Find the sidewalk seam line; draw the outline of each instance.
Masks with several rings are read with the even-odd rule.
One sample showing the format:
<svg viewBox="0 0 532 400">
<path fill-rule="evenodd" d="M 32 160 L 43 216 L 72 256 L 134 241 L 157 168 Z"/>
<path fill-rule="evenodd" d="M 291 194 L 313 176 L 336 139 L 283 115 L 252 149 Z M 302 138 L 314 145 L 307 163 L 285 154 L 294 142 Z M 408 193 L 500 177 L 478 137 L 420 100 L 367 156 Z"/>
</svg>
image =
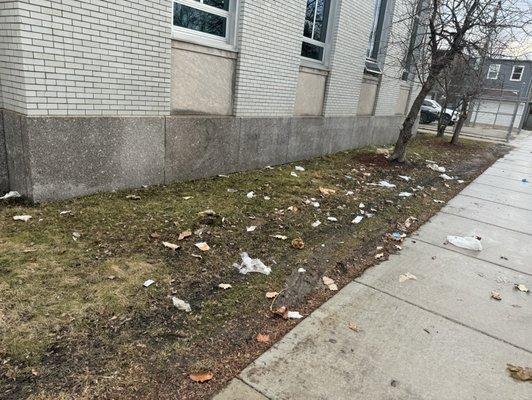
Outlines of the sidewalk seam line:
<svg viewBox="0 0 532 400">
<path fill-rule="evenodd" d="M 444 315 L 436 311 L 428 309 L 403 298 L 397 296 L 386 291 L 377 288 L 371 285 L 355 280 L 354 282 L 367 287 L 396 299 L 410 305 L 440 317 L 456 324 L 474 331 L 511 346 L 528 353 L 532 355 L 532 351 L 515 344 L 474 327 L 471 326 L 452 318 Z"/>
<path fill-rule="evenodd" d="M 456 254 L 462 255 L 475 260 L 488 263 L 496 266 L 502 268 L 513 271 L 517 273 L 526 275 L 532 277 L 532 274 L 530 273 L 514 269 L 514 268 L 502 265 L 495 262 L 483 259 L 476 258 L 445 246 L 439 245 L 429 242 L 426 241 L 417 237 L 411 237 L 412 240 L 420 241 L 421 242 L 438 248 L 447 250 Z"/>
<path fill-rule="evenodd" d="M 233 378 L 238 380 L 241 382 L 245 385 L 252 389 L 254 391 L 265 397 L 266 399 L 273 400 L 273 399 L 262 392 L 249 384 L 242 379 L 238 376 L 237 377 Z"/>
<path fill-rule="evenodd" d="M 463 193 L 464 192 L 462 192 L 457 195 L 458 196 L 459 195 L 472 198 L 489 202 L 493 203 L 522 210 L 532 212 L 532 209 L 529 209 L 512 205 L 507 204 L 500 202 L 487 199 Z"/>
<path fill-rule="evenodd" d="M 488 168 L 482 175 L 488 176 L 495 177 L 506 180 L 510 181 L 521 182 L 522 182 L 522 180 L 514 178 L 510 178 L 498 175 L 490 174 Z M 514 172 L 516 171 L 512 171 L 510 172 Z"/>
<path fill-rule="evenodd" d="M 528 193 L 523 191 L 515 190 L 513 189 L 503 188 L 493 185 L 481 182 L 478 182 L 478 180 L 474 180 L 476 181 L 471 182 L 471 184 L 473 183 L 477 184 L 505 190 L 510 191 L 517 193 L 528 195 L 532 196 L 532 193 Z M 497 176 L 489 175 L 492 177 L 496 177 Z M 498 178 L 500 178 L 499 176 Z"/>
<path fill-rule="evenodd" d="M 511 231 L 529 236 L 532 236 L 532 234 L 530 233 L 524 232 L 494 224 L 476 219 L 468 217 L 466 218 L 469 219 L 469 220 L 497 227 L 503 229 Z M 461 216 L 461 215 L 446 211 L 443 210 L 439 212 L 446 214 L 457 216 Z"/>
</svg>

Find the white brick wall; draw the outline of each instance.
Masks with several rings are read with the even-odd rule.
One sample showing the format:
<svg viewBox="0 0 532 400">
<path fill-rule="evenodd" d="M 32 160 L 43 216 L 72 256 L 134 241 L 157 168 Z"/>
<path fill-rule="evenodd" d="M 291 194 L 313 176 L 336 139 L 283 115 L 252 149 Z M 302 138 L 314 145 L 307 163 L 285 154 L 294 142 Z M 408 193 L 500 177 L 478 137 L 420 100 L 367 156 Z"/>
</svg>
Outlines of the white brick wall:
<svg viewBox="0 0 532 400">
<path fill-rule="evenodd" d="M 171 0 L 165 0 L 25 0 L 0 3 L 2 49 L 1 64 L 4 106 L 31 115 L 151 115 L 168 114 L 170 107 L 170 68 Z M 8 23 L 4 29 L 6 19 Z"/>
<path fill-rule="evenodd" d="M 324 116 L 356 115 L 358 103 L 363 76 L 366 55 L 373 16 L 373 1 L 363 0 L 352 1 L 348 0 L 338 0 L 335 16 L 334 30 L 332 37 L 330 63 L 330 73 L 327 83 L 324 107 Z"/>
<path fill-rule="evenodd" d="M 298 80 L 306 1 L 300 0 L 241 0 L 239 16 L 238 40 L 240 52 L 236 72 L 235 105 L 235 115 L 240 116 L 293 116 L 297 84 Z"/>
</svg>

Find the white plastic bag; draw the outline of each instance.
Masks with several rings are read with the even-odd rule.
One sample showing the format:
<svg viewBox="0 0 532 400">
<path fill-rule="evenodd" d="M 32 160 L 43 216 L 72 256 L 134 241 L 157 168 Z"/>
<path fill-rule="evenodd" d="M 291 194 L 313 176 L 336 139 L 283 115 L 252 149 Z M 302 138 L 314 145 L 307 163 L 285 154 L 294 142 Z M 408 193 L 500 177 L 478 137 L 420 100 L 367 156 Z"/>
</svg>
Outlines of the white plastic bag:
<svg viewBox="0 0 532 400">
<path fill-rule="evenodd" d="M 478 238 L 474 237 L 447 236 L 447 241 L 455 246 L 469 250 L 477 251 L 481 251 L 483 248 L 481 242 Z"/>
<path fill-rule="evenodd" d="M 271 268 L 267 266 L 259 259 L 253 259 L 248 255 L 249 254 L 245 252 L 241 253 L 242 263 L 240 264 L 234 262 L 233 266 L 238 269 L 241 274 L 246 274 L 254 272 L 261 273 L 267 275 L 271 274 Z"/>
</svg>

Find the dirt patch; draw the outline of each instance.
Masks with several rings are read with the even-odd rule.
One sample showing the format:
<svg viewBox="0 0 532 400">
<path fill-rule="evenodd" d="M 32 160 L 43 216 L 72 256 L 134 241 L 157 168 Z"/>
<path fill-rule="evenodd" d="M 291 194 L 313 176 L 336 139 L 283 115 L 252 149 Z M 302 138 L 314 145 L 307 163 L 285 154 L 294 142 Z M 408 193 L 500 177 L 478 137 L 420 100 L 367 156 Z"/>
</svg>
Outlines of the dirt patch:
<svg viewBox="0 0 532 400">
<path fill-rule="evenodd" d="M 503 146 L 465 141 L 458 147 L 448 146 L 435 138 L 418 136 L 410 149 L 411 167 L 390 164 L 372 149 L 357 150 L 298 163 L 306 171 L 295 171 L 294 164 L 236 174 L 226 177 L 87 197 L 40 206 L 12 200 L 0 210 L 0 392 L 5 399 L 120 398 L 202 399 L 211 397 L 232 377 L 298 323 L 275 316 L 269 309 L 282 305 L 306 315 L 334 294 L 320 280 L 325 275 L 333 279 L 340 288 L 399 249 L 389 233 L 398 231 L 409 234 L 441 208 L 434 200 L 447 201 L 465 186 L 453 181 L 443 181 L 436 172 L 426 168 L 426 159 L 448 167 L 449 173 L 467 181 L 478 175 L 508 149 Z M 271 275 L 241 275 L 233 266 L 244 250 L 273 268 Z M 214 379 L 201 385 L 188 379 L 190 372 L 213 371 Z M 192 313 L 181 312 L 171 304 L 174 296 L 191 303 Z M 30 223 L 12 221 L 12 215 L 32 214 Z M 305 245 L 301 250 L 291 247 L 291 240 L 302 237 Z M 257 333 L 270 334 L 271 343 L 256 342 Z M 398 186 L 392 190 L 375 184 L 384 179 Z M 264 295 L 272 290 L 281 293 L 274 303 Z M 203 252 L 195 244 L 206 241 L 211 250 Z M 207 209 L 213 209 L 217 216 L 197 216 Z M 175 251 L 163 246 L 164 241 L 181 246 Z M 412 198 L 398 198 L 401 191 L 413 192 Z M 179 234 L 191 229 L 192 235 L 179 241 Z M 147 289 L 142 285 L 147 278 L 156 282 Z M 365 217 L 358 225 L 350 222 L 358 215 Z M 232 289 L 219 289 L 219 283 L 231 283 Z M 129 194 L 140 196 L 140 200 L 127 199 Z M 409 175 L 408 183 L 398 175 Z M 414 216 L 408 228 L 404 222 Z"/>
</svg>

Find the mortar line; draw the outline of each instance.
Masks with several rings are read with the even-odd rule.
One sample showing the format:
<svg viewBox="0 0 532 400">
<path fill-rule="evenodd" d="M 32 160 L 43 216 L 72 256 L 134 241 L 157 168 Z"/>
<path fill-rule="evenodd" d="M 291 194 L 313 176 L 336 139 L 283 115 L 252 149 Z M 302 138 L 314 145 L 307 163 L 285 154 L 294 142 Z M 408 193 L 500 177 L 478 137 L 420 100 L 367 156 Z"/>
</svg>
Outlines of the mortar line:
<svg viewBox="0 0 532 400">
<path fill-rule="evenodd" d="M 503 229 L 526 235 L 528 236 L 532 236 L 532 234 L 525 232 L 506 227 L 488 222 L 469 217 L 465 218 L 476 222 L 482 223 L 493 226 Z M 456 216 L 460 216 L 462 215 L 451 213 L 453 212 L 443 211 L 442 209 L 441 213 Z"/>
<path fill-rule="evenodd" d="M 403 298 L 397 296 L 388 292 L 377 288 L 371 285 L 355 280 L 354 282 L 389 296 L 410 305 L 445 319 L 456 324 L 474 331 L 511 346 L 518 349 L 526 352 L 532 355 L 532 350 L 527 349 L 491 334 L 480 329 L 473 327 L 453 318 L 449 317 L 438 312 L 421 306 Z"/>
<path fill-rule="evenodd" d="M 526 211 L 532 212 L 532 209 L 528 209 L 526 208 L 520 207 L 513 205 L 511 205 L 504 203 L 475 196 L 467 194 L 465 194 L 462 192 L 458 194 L 458 195 L 471 198 L 485 201 L 496 204 L 514 208 Z"/>
<path fill-rule="evenodd" d="M 447 250 L 454 253 L 479 261 L 484 262 L 506 269 L 513 271 L 517 273 L 526 275 L 532 277 L 532 273 L 522 271 L 503 265 L 497 263 L 489 260 L 484 259 L 476 258 L 467 254 L 463 253 L 446 246 L 435 244 L 419 238 L 420 237 L 412 237 L 411 240 L 418 241 L 438 248 Z"/>
<path fill-rule="evenodd" d="M 501 188 L 497 186 L 481 182 L 475 181 L 474 181 L 470 184 L 474 183 L 477 184 L 491 187 L 499 189 L 503 189 L 508 191 L 512 191 L 513 192 L 532 196 L 532 192 L 530 193 L 525 192 L 512 189 L 505 188 Z M 496 176 L 490 175 L 491 177 L 495 177 Z"/>
<path fill-rule="evenodd" d="M 265 394 L 260 390 L 252 386 L 243 380 L 238 376 L 235 379 L 239 380 L 241 382 L 245 385 L 252 389 L 254 391 L 255 391 L 265 397 L 265 398 L 269 400 L 273 400 L 274 399 L 270 397 Z"/>
</svg>

